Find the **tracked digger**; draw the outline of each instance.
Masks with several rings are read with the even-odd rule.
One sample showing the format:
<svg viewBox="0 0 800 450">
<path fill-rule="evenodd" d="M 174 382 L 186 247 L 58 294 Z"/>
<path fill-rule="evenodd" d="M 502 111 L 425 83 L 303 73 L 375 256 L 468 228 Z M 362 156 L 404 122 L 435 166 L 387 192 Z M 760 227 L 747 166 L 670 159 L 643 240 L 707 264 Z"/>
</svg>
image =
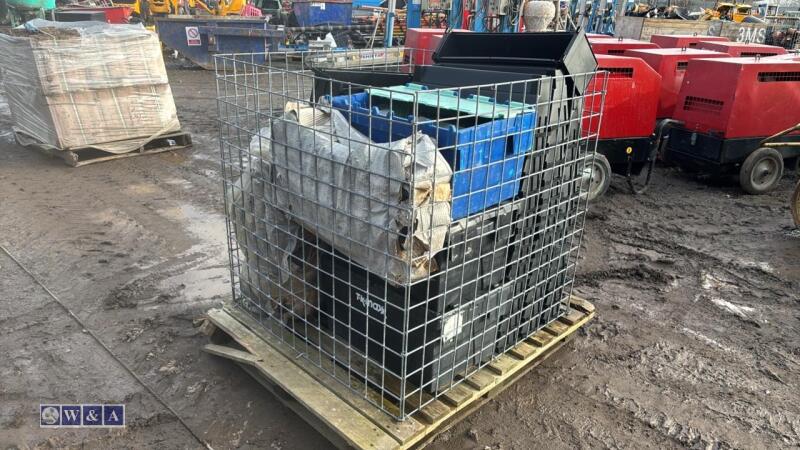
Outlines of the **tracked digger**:
<svg viewBox="0 0 800 450">
<path fill-rule="evenodd" d="M 133 15 L 146 24 L 152 24 L 152 17 L 176 14 L 194 15 L 198 13 L 218 16 L 239 15 L 246 4 L 246 0 L 131 0 L 124 0 L 114 2 L 120 5 L 127 5 L 131 7 Z"/>
</svg>

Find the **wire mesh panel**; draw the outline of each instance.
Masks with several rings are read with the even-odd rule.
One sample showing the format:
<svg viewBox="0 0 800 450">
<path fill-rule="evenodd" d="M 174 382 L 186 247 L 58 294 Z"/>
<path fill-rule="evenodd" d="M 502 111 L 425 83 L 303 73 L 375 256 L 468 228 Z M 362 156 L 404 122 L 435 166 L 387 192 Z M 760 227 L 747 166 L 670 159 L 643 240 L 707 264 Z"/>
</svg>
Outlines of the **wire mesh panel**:
<svg viewBox="0 0 800 450">
<path fill-rule="evenodd" d="M 416 66 L 406 50 L 402 58 L 379 58 L 355 71 L 320 54 L 248 55 L 218 55 L 216 60 L 221 154 L 235 305 L 249 312 L 268 330 L 308 360 L 397 419 L 405 419 L 513 346 L 567 312 L 586 208 L 587 166 L 594 154 L 605 85 L 605 72 L 548 77 L 519 75 L 512 81 L 477 84 L 451 77 L 450 85 L 435 81 L 423 66 Z"/>
<path fill-rule="evenodd" d="M 800 25 L 800 20 L 796 19 L 789 21 L 775 21 L 767 25 L 763 44 L 779 46 L 788 49 L 786 50 L 800 49 L 800 30 L 797 25 Z"/>
</svg>

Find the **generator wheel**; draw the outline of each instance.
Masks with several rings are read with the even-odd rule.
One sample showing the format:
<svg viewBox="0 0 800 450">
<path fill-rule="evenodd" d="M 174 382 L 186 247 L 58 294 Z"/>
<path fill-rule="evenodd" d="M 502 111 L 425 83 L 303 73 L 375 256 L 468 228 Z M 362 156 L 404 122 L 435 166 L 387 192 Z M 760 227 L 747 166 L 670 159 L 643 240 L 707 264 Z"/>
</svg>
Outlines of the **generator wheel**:
<svg viewBox="0 0 800 450">
<path fill-rule="evenodd" d="M 779 152 L 771 148 L 762 147 L 750 154 L 741 166 L 740 171 L 739 179 L 741 187 L 747 192 L 754 195 L 759 195 L 767 193 L 773 190 L 779 182 L 783 173 L 784 165 L 783 159 Z"/>
<path fill-rule="evenodd" d="M 795 226 L 800 228 L 800 182 L 798 182 L 795 188 L 790 201 L 790 207 Z"/>
<path fill-rule="evenodd" d="M 606 157 L 601 154 L 596 154 L 587 166 L 585 175 L 588 180 L 588 200 L 592 201 L 605 194 L 610 184 L 612 173 L 610 165 Z"/>
</svg>

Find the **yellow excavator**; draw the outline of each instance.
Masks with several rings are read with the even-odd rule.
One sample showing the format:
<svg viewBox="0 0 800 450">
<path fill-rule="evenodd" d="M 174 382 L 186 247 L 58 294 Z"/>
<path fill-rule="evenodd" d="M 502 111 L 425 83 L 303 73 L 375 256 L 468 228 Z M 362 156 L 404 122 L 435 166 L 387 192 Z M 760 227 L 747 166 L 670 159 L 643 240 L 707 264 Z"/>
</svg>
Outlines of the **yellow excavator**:
<svg viewBox="0 0 800 450">
<path fill-rule="evenodd" d="M 147 24 L 151 24 L 153 16 L 159 16 L 175 14 L 181 14 L 194 15 L 198 10 L 202 10 L 208 14 L 218 16 L 239 15 L 246 4 L 246 0 L 131 0 L 117 0 L 113 4 L 122 5 L 126 5 L 131 7 L 133 15 L 138 16 L 141 21 Z"/>
<path fill-rule="evenodd" d="M 747 4 L 730 3 L 722 2 L 721 3 L 717 3 L 713 9 L 705 9 L 701 20 L 726 20 L 740 23 L 744 21 L 747 17 L 752 16 L 752 6 Z"/>
</svg>

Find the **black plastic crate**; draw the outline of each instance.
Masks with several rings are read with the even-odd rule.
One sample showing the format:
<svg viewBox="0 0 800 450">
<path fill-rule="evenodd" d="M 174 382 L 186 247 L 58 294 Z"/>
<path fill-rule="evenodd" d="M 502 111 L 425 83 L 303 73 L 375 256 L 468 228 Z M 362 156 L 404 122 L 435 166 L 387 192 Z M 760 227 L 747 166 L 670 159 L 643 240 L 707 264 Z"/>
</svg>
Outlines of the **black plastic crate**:
<svg viewBox="0 0 800 450">
<path fill-rule="evenodd" d="M 513 239 L 520 235 L 518 210 L 522 204 L 510 202 L 452 223 L 445 241 L 445 249 L 434 255 L 430 278 L 426 278 L 404 286 L 394 285 L 349 260 L 344 254 L 332 251 L 328 244 L 320 240 L 318 244 L 322 250 L 319 255 L 320 265 L 331 264 L 348 265 L 364 283 L 362 287 L 366 289 L 366 280 L 392 298 L 410 298 L 411 305 L 426 304 L 429 310 L 440 312 L 452 306 L 467 302 L 486 293 L 507 279 L 509 266 L 516 262 L 509 259 L 511 254 L 519 254 L 513 249 L 517 242 Z"/>
<path fill-rule="evenodd" d="M 431 274 L 430 281 L 423 280 L 411 286 L 411 294 L 416 299 L 427 299 L 430 309 L 441 310 L 438 304 L 447 306 L 470 300 L 489 291 L 505 279 L 508 265 L 512 263 L 509 259 L 509 254 L 515 244 L 512 237 L 519 235 L 519 203 L 506 203 L 497 207 L 453 223 L 450 228 L 444 250 L 438 253 L 434 258 L 439 270 Z M 436 302 L 438 306 L 429 305 Z"/>
<path fill-rule="evenodd" d="M 508 308 L 511 302 L 502 295 L 513 295 L 513 288 L 502 287 L 467 302 L 449 307 L 440 312 L 429 310 L 424 302 L 408 307 L 405 298 L 379 278 L 334 253 L 320 252 L 319 263 L 320 324 L 340 341 L 348 344 L 397 375 L 402 373 L 402 354 L 407 354 L 405 371 L 409 380 L 429 391 L 436 391 L 449 385 L 456 375 L 491 358 L 495 351 L 498 317 L 501 305 Z M 402 347 L 406 335 L 406 349 Z"/>
<path fill-rule="evenodd" d="M 553 148 L 545 150 L 537 150 L 527 155 L 523 167 L 520 192 L 523 197 L 549 190 L 556 186 L 579 180 L 583 177 L 583 171 L 586 164 L 581 156 L 590 154 L 592 149 L 582 148 L 573 144 L 570 148 Z"/>
<path fill-rule="evenodd" d="M 558 317 L 563 312 L 562 301 L 569 290 L 570 284 L 568 280 L 568 256 L 563 256 L 550 259 L 540 251 L 529 259 L 536 262 L 536 267 L 525 273 L 519 273 L 517 279 L 510 285 L 514 288 L 512 305 L 507 317 L 502 317 L 498 330 L 499 334 L 497 351 L 501 352 L 506 350 Z"/>
<path fill-rule="evenodd" d="M 527 204 L 529 213 L 521 220 L 519 228 L 523 236 L 526 236 L 550 229 L 557 226 L 563 229 L 563 224 L 574 225 L 574 221 L 582 211 L 580 208 L 581 200 L 574 197 L 560 198 L 564 195 L 557 196 L 553 195 L 553 200 L 549 201 L 546 197 L 534 198 L 529 198 Z"/>
<path fill-rule="evenodd" d="M 498 327 L 498 338 L 495 351 L 502 353 L 513 347 L 517 344 L 560 316 L 564 311 L 564 307 L 561 301 L 564 289 L 559 289 L 559 292 L 545 293 L 544 287 L 531 289 L 540 291 L 525 296 L 515 295 L 514 300 L 513 312 L 506 318 L 502 318 Z M 541 301 L 525 303 L 525 298 L 540 297 Z"/>
<path fill-rule="evenodd" d="M 568 32 L 497 33 L 496 33 L 452 32 L 444 35 L 441 43 L 432 58 L 437 65 L 446 64 L 461 64 L 477 67 L 522 67 L 536 74 L 549 75 L 569 74 L 573 75 L 594 71 L 597 66 L 593 53 L 584 33 Z"/>
</svg>

